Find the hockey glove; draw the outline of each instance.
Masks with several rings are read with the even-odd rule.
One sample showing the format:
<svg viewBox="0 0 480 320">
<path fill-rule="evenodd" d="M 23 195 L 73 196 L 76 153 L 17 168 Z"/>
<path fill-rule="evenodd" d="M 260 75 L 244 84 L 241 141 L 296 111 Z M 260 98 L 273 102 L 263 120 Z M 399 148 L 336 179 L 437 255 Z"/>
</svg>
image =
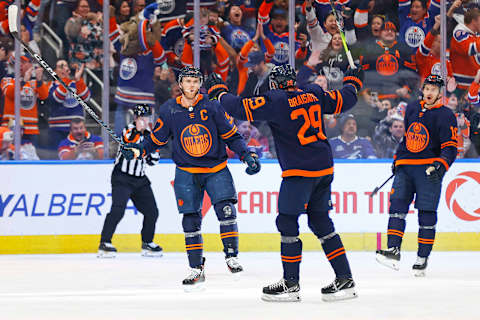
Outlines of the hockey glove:
<svg viewBox="0 0 480 320">
<path fill-rule="evenodd" d="M 138 159 L 142 159 L 144 155 L 145 151 L 143 145 L 144 144 L 129 143 L 128 144 L 122 145 L 120 150 L 121 150 L 122 155 L 124 156 L 126 160 Z"/>
<path fill-rule="evenodd" d="M 343 83 L 344 85 L 349 84 L 353 85 L 356 89 L 357 93 L 361 90 L 363 86 L 364 75 L 363 66 L 359 64 L 355 64 L 356 68 L 355 69 L 349 68 L 347 70 L 344 75 Z"/>
<path fill-rule="evenodd" d="M 261 165 L 257 154 L 252 152 L 245 152 L 240 158 L 241 161 L 247 164 L 246 174 L 253 175 L 259 172 L 261 168 Z"/>
<path fill-rule="evenodd" d="M 205 86 L 207 90 L 209 97 L 210 100 L 218 100 L 220 94 L 225 92 L 226 93 L 228 92 L 228 88 L 225 83 L 222 79 L 221 77 L 214 73 L 211 73 L 205 82 Z"/>
<path fill-rule="evenodd" d="M 160 154 L 159 156 L 158 152 L 154 152 L 156 153 L 151 153 L 147 155 L 145 159 L 147 164 L 150 166 L 152 166 L 156 164 L 159 160 L 160 158 Z"/>
<path fill-rule="evenodd" d="M 435 161 L 432 165 L 428 166 L 426 170 L 427 178 L 430 182 L 435 183 L 440 183 L 442 180 L 446 172 L 446 170 L 445 166 L 441 163 L 437 161 Z"/>
</svg>

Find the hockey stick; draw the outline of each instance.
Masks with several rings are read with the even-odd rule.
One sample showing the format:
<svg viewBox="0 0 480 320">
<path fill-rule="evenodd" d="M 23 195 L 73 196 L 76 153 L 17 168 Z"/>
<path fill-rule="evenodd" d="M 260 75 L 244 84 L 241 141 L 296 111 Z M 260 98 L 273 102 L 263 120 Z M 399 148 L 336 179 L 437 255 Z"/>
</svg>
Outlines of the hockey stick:
<svg viewBox="0 0 480 320">
<path fill-rule="evenodd" d="M 336 22 L 342 41 L 347 57 L 349 64 L 352 69 L 356 68 L 350 51 L 347 45 L 346 39 L 343 30 L 342 26 L 341 26 L 339 17 L 337 12 L 335 8 L 334 0 L 330 0 L 330 5 L 332 9 L 332 11 L 336 20 Z"/>
<path fill-rule="evenodd" d="M 392 174 L 383 184 L 375 188 L 371 194 L 370 193 L 370 198 L 377 194 L 380 189 L 394 177 L 394 174 Z"/>
<path fill-rule="evenodd" d="M 100 118 L 88 105 L 83 99 L 79 96 L 68 86 L 65 83 L 47 63 L 37 54 L 19 37 L 17 25 L 18 11 L 18 7 L 15 5 L 10 5 L 8 9 L 8 21 L 10 32 L 14 38 L 20 42 L 20 43 L 31 56 L 39 63 L 41 67 L 49 73 L 52 78 L 60 83 L 65 89 L 69 91 L 72 95 L 91 117 L 107 131 L 112 138 L 114 140 L 122 146 L 125 146 L 125 144 L 118 135 L 116 135 L 110 127 L 103 121 Z M 131 148 L 136 158 L 140 155 L 140 152 L 136 149 Z"/>
</svg>

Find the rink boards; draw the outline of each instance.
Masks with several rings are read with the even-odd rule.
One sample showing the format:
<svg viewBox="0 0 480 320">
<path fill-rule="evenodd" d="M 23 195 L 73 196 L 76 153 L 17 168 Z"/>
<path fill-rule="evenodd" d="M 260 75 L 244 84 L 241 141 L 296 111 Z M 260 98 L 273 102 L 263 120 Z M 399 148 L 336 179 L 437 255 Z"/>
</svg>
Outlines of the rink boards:
<svg viewBox="0 0 480 320">
<path fill-rule="evenodd" d="M 2 182 L 0 189 L 0 253 L 76 253 L 96 251 L 103 221 L 111 206 L 110 176 L 112 168 L 112 161 L 90 162 L 13 162 L 0 164 L 0 175 Z M 333 207 L 330 214 L 348 250 L 375 250 L 380 239 L 385 243 L 388 214 L 390 182 L 373 199 L 369 196 L 374 187 L 381 184 L 390 174 L 390 161 L 376 160 L 367 162 L 363 161 L 344 160 L 335 162 L 335 177 L 332 187 L 332 199 Z M 278 193 L 281 180 L 281 171 L 276 161 L 264 161 L 261 172 L 254 176 L 247 176 L 244 172 L 246 166 L 234 160 L 228 163 L 238 192 L 237 214 L 240 233 L 241 251 L 275 251 L 279 249 L 279 238 L 275 227 Z M 438 234 L 435 250 L 480 250 L 480 161 L 461 160 L 455 163 L 445 176 L 439 208 Z M 147 170 L 157 202 L 160 213 L 156 228 L 156 240 L 168 251 L 184 251 L 184 241 L 181 226 L 181 217 L 177 212 L 173 188 L 174 164 L 166 160 Z M 142 217 L 130 201 L 124 219 L 120 222 L 113 240 L 120 251 L 139 251 L 140 232 Z M 218 224 L 210 199 L 206 196 L 203 206 L 204 221 L 202 226 L 206 250 L 217 251 L 222 250 L 218 232 Z M 404 248 L 408 250 L 416 250 L 417 216 L 412 204 L 408 219 Z M 309 233 L 305 217 L 301 217 L 302 238 L 305 250 L 320 250 L 320 245 L 317 239 Z"/>
</svg>

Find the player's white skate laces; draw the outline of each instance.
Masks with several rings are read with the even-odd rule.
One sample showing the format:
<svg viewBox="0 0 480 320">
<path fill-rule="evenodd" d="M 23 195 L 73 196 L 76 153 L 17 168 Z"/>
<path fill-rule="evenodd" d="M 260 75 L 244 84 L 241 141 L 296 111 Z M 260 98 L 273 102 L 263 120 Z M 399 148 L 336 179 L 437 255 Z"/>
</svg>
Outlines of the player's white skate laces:
<svg viewBox="0 0 480 320">
<path fill-rule="evenodd" d="M 355 290 L 355 284 L 352 278 L 336 278 L 331 284 L 321 289 L 322 295 L 322 300 L 328 302 L 357 298 L 358 296 Z"/>
<path fill-rule="evenodd" d="M 425 277 L 426 275 L 426 269 L 428 262 L 428 258 L 424 257 L 418 257 L 418 255 L 416 261 L 414 264 L 412 268 L 413 275 L 416 277 Z"/>
<path fill-rule="evenodd" d="M 283 278 L 277 282 L 267 286 L 263 288 L 263 294 L 261 298 L 262 300 L 270 302 L 297 302 L 301 300 L 299 293 L 300 289 L 298 282 L 288 282 Z"/>
<path fill-rule="evenodd" d="M 203 267 L 201 268 L 191 268 L 190 270 L 190 274 L 182 281 L 183 287 L 185 292 L 189 292 L 200 291 L 204 290 L 204 285 L 205 279 Z"/>
<path fill-rule="evenodd" d="M 243 271 L 243 267 L 240 264 L 237 257 L 229 257 L 225 260 L 229 270 L 233 275 L 238 276 Z"/>
<path fill-rule="evenodd" d="M 377 250 L 376 253 L 376 261 L 381 264 L 387 267 L 397 271 L 400 269 L 400 252 L 399 248 L 395 247 L 393 247 L 386 250 Z"/>
</svg>

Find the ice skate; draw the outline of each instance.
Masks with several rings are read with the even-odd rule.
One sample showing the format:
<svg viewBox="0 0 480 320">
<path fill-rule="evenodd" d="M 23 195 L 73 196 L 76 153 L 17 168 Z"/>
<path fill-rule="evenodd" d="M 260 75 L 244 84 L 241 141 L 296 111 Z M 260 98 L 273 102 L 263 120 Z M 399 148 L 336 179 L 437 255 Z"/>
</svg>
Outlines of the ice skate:
<svg viewBox="0 0 480 320">
<path fill-rule="evenodd" d="M 282 278 L 282 279 L 275 283 L 267 286 L 263 288 L 263 294 L 261 298 L 262 300 L 270 302 L 297 302 L 301 301 L 300 294 L 299 296 L 300 287 L 298 282 L 288 281 Z"/>
<path fill-rule="evenodd" d="M 416 277 L 425 277 L 426 275 L 426 270 L 428 263 L 428 257 L 417 257 L 417 259 L 415 263 L 412 268 L 413 275 Z"/>
<path fill-rule="evenodd" d="M 232 275 L 238 280 L 242 271 L 243 271 L 243 267 L 240 265 L 237 257 L 229 257 L 225 259 L 226 263 L 227 266 Z"/>
<path fill-rule="evenodd" d="M 115 258 L 116 256 L 117 250 L 111 243 L 107 242 L 103 242 L 101 243 L 100 243 L 98 251 L 97 258 Z"/>
<path fill-rule="evenodd" d="M 393 247 L 386 250 L 377 250 L 376 253 L 376 261 L 383 265 L 388 267 L 394 270 L 398 271 L 400 267 L 399 263 L 400 259 L 400 249 L 397 247 Z"/>
<path fill-rule="evenodd" d="M 352 278 L 336 278 L 331 284 L 321 289 L 322 295 L 322 300 L 328 302 L 344 300 L 351 299 L 358 297 L 358 295 L 355 290 L 355 284 Z"/>
<path fill-rule="evenodd" d="M 143 242 L 142 245 L 142 256 L 147 257 L 162 257 L 163 253 L 163 249 L 160 246 L 153 242 L 147 243 Z"/>
<path fill-rule="evenodd" d="M 203 258 L 203 262 L 202 265 L 196 268 L 192 268 L 190 269 L 190 273 L 182 282 L 183 287 L 185 292 L 188 292 L 203 291 L 204 289 L 205 278 L 204 271 L 205 258 Z"/>
</svg>

